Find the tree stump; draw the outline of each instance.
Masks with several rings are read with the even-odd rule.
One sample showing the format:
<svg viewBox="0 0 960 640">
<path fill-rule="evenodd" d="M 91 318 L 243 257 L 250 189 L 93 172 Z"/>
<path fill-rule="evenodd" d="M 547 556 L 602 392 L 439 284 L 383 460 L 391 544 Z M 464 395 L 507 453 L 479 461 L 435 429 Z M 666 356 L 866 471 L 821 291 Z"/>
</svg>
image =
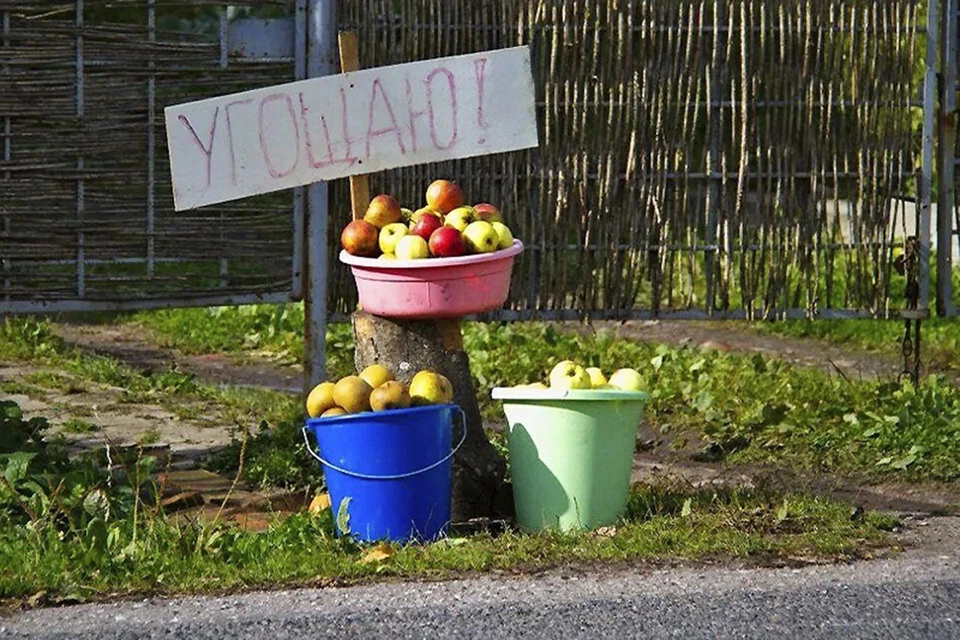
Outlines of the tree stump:
<svg viewBox="0 0 960 640">
<path fill-rule="evenodd" d="M 470 372 L 468 356 L 463 349 L 461 327 L 458 319 L 413 321 L 388 319 L 359 311 L 353 314 L 355 345 L 355 363 L 358 371 L 372 364 L 378 363 L 390 369 L 406 385 L 419 370 L 429 369 L 445 375 L 453 383 L 454 401 L 465 412 L 467 428 L 466 440 L 454 458 L 452 476 L 452 518 L 455 523 L 475 518 L 502 515 L 508 508 L 504 503 L 506 490 L 504 486 L 505 462 L 486 438 Z M 461 424 L 454 424 L 453 442 L 458 443 L 462 435 Z"/>
</svg>

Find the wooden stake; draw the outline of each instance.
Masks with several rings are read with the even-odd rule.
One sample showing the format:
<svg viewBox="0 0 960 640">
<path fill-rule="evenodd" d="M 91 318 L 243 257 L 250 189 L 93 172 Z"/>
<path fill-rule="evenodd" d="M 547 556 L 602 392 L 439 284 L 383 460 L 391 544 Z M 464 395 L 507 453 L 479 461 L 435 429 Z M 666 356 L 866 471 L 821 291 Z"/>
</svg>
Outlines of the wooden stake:
<svg viewBox="0 0 960 640">
<path fill-rule="evenodd" d="M 350 176 L 350 183 L 352 214 L 353 220 L 362 219 L 370 203 L 369 177 L 365 174 Z M 354 32 L 340 31 L 338 36 L 341 65 L 341 71 L 345 73 L 359 70 L 359 64 L 358 41 Z"/>
</svg>

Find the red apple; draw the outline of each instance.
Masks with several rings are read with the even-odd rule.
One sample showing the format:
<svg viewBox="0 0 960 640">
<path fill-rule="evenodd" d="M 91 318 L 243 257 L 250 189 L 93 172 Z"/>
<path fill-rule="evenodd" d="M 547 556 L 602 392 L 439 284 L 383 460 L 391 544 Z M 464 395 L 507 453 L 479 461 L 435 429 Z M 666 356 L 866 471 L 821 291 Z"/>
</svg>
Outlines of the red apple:
<svg viewBox="0 0 960 640">
<path fill-rule="evenodd" d="M 480 220 L 491 223 L 496 222 L 503 222 L 503 219 L 499 210 L 496 206 L 488 203 L 482 203 L 474 206 L 473 208 L 478 215 Z"/>
<path fill-rule="evenodd" d="M 411 217 L 411 222 L 416 222 L 426 215 L 436 217 L 442 221 L 445 215 L 427 206 L 421 208 L 414 211 Z"/>
<path fill-rule="evenodd" d="M 466 246 L 460 233 L 457 229 L 447 226 L 442 226 L 434 231 L 431 235 L 428 243 L 431 254 L 437 257 L 454 257 L 466 254 Z"/>
<path fill-rule="evenodd" d="M 426 201 L 429 207 L 443 214 L 447 213 L 454 209 L 463 205 L 465 200 L 464 195 L 460 187 L 453 182 L 446 180 L 436 180 L 429 185 L 426 194 Z"/>
<path fill-rule="evenodd" d="M 345 227 L 341 234 L 341 244 L 348 253 L 358 256 L 375 257 L 380 253 L 379 244 L 379 231 L 376 226 L 364 220 L 354 220 Z"/>
<path fill-rule="evenodd" d="M 400 204 L 396 199 L 389 195 L 381 194 L 372 199 L 368 208 L 364 215 L 363 219 L 380 229 L 389 224 L 395 223 L 400 221 L 402 217 L 402 212 Z"/>
<path fill-rule="evenodd" d="M 419 220 L 412 224 L 411 229 L 411 233 L 422 237 L 425 241 L 429 240 L 434 231 L 444 226 L 443 222 L 439 217 L 432 215 L 424 215 Z"/>
</svg>

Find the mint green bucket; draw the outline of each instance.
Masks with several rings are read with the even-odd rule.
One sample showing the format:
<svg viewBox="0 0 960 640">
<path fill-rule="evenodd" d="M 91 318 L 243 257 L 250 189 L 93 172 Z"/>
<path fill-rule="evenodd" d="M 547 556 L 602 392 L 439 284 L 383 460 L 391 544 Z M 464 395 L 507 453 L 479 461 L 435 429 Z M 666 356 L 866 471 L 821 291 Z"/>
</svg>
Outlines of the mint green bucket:
<svg viewBox="0 0 960 640">
<path fill-rule="evenodd" d="M 495 388 L 492 393 L 493 399 L 502 400 L 508 423 L 508 445 L 517 524 L 526 531 L 587 529 L 614 524 L 626 511 L 636 436 L 649 396 L 642 392 L 614 390 L 571 390 L 512 388 Z"/>
</svg>

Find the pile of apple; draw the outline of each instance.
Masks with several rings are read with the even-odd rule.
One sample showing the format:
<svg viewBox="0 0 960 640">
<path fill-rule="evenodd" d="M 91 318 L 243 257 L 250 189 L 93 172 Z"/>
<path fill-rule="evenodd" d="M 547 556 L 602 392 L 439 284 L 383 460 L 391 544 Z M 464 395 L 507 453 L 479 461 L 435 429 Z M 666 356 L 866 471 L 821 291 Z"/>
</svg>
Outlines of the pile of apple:
<svg viewBox="0 0 960 640">
<path fill-rule="evenodd" d="M 373 198 L 363 218 L 349 223 L 341 233 L 341 246 L 352 255 L 366 257 L 379 257 L 384 260 L 398 259 L 405 260 L 451 257 L 492 252 L 512 246 L 514 239 L 511 231 L 504 223 L 499 210 L 493 204 L 483 203 L 471 206 L 465 205 L 465 197 L 459 186 L 449 180 L 436 180 L 430 184 L 426 192 L 426 206 L 414 211 L 402 207 L 394 197 L 383 193 Z"/>
<path fill-rule="evenodd" d="M 453 388 L 450 380 L 441 374 L 427 370 L 418 371 L 408 386 L 397 380 L 389 369 L 376 363 L 367 367 L 357 375 L 346 376 L 335 382 L 328 381 L 318 384 L 308 395 L 306 402 L 307 414 L 312 418 L 327 418 L 372 411 L 386 411 L 417 406 L 448 404 L 453 400 Z"/>
<path fill-rule="evenodd" d="M 535 389 L 607 389 L 635 391 L 642 391 L 644 386 L 642 376 L 633 368 L 621 368 L 612 373 L 608 379 L 601 369 L 593 367 L 585 368 L 569 359 L 556 364 L 551 370 L 548 377 L 549 385 L 541 382 L 517 385 L 516 388 Z"/>
</svg>

